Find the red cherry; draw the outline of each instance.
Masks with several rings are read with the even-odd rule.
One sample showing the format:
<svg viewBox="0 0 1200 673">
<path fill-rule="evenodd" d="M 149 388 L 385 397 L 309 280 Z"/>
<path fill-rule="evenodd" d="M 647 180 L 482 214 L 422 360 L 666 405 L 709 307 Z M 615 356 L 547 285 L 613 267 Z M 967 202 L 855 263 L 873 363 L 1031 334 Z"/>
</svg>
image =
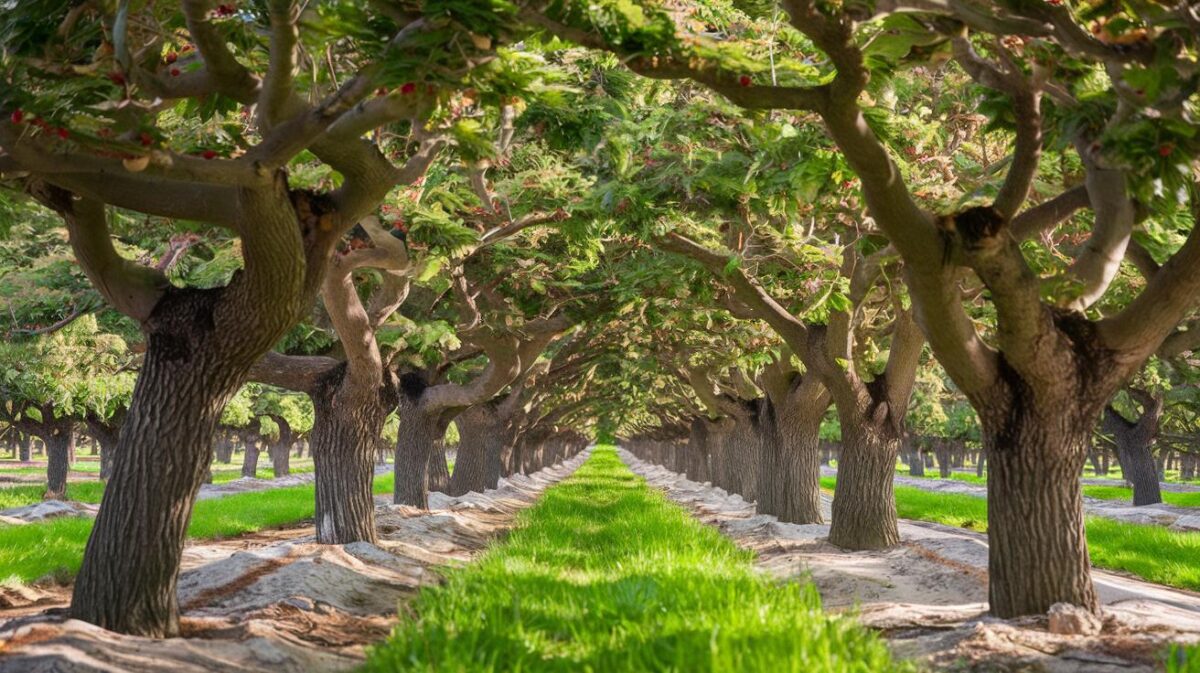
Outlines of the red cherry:
<svg viewBox="0 0 1200 673">
<path fill-rule="evenodd" d="M 175 63 L 178 57 L 177 53 L 173 51 L 167 53 L 166 57 L 166 61 L 169 65 Z"/>
<path fill-rule="evenodd" d="M 22 123 L 24 116 L 24 112 L 20 109 L 15 109 L 11 114 L 11 122 L 14 124 L 18 124 Z"/>
<path fill-rule="evenodd" d="M 1163 157 L 1167 157 L 1171 155 L 1174 151 L 1175 147 L 1172 143 L 1167 143 L 1159 146 L 1158 151 L 1159 156 Z"/>
<path fill-rule="evenodd" d="M 179 68 L 171 68 L 170 71 L 171 76 L 175 77 L 179 76 L 181 72 Z"/>
<path fill-rule="evenodd" d="M 119 72 L 113 72 L 108 75 L 108 79 L 115 84 L 120 85 L 124 85 L 125 81 L 125 78 L 123 74 Z"/>
<path fill-rule="evenodd" d="M 192 51 L 194 47 L 192 44 L 185 44 L 181 50 L 184 54 L 185 53 Z"/>
<path fill-rule="evenodd" d="M 60 139 L 67 139 L 69 136 L 69 131 L 65 128 L 60 127 L 55 131 Z"/>
<path fill-rule="evenodd" d="M 208 149 L 203 151 L 201 155 L 204 159 L 209 160 L 214 159 L 217 155 L 216 150 Z"/>
<path fill-rule="evenodd" d="M 144 146 L 149 146 L 153 143 L 153 138 L 147 133 L 144 132 L 139 135 L 139 139 L 140 143 Z"/>
<path fill-rule="evenodd" d="M 406 95 L 414 92 L 416 88 L 416 84 L 413 82 L 407 82 L 402 85 L 400 89 L 401 93 Z"/>
<path fill-rule="evenodd" d="M 740 86 L 745 87 L 749 87 L 752 83 L 752 78 L 748 75 L 743 75 L 739 77 L 739 82 Z"/>
</svg>

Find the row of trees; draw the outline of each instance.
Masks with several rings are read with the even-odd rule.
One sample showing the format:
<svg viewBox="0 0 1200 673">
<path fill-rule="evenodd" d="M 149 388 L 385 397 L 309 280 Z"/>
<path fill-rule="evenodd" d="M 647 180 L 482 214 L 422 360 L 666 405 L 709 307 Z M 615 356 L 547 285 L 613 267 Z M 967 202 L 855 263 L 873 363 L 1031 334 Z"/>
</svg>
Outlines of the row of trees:
<svg viewBox="0 0 1200 673">
<path fill-rule="evenodd" d="M 37 285 L 75 281 L 120 315 L 111 327 L 137 346 L 136 383 L 124 405 L 108 488 L 74 589 L 72 615 L 115 630 L 158 636 L 178 633 L 175 581 L 190 507 L 209 467 L 218 425 L 248 380 L 291 391 L 311 401 L 319 541 L 374 540 L 371 474 L 389 416 L 397 417 L 394 501 L 424 507 L 431 486 L 461 492 L 493 485 L 500 474 L 537 467 L 577 449 L 586 434 L 688 442 L 671 460 L 690 474 L 728 486 L 788 521 L 818 522 L 821 439 L 841 441 L 830 541 L 850 550 L 898 543 L 892 477 L 913 425 L 944 427 L 947 437 L 976 432 L 989 467 L 990 607 L 1000 617 L 1042 612 L 1059 601 L 1099 610 L 1089 573 L 1079 482 L 1101 414 L 1111 405 L 1135 430 L 1109 425 L 1117 447 L 1148 446 L 1139 418 L 1156 413 L 1137 390 L 1188 390 L 1196 331 L 1186 327 L 1200 289 L 1195 220 L 1195 8 L 1028 2 L 673 3 L 597 2 L 247 2 L 233 6 L 187 0 L 174 7 L 134 3 L 18 8 L 0 19 L 7 87 L 0 94 L 0 176 L 65 224 L 73 257 Z M 451 421 L 463 435 L 455 474 L 447 478 L 441 443 Z M 73 313 L 61 302 L 44 309 L 51 325 Z"/>
</svg>

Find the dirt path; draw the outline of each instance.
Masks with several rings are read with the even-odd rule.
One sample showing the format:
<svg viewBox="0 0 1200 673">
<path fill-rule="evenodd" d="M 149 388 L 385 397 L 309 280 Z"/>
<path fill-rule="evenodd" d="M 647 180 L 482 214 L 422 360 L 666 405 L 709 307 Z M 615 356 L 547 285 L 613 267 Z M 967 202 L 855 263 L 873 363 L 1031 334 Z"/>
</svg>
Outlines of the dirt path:
<svg viewBox="0 0 1200 673">
<path fill-rule="evenodd" d="M 315 545 L 310 527 L 267 532 L 244 538 L 188 547 L 179 584 L 183 637 L 159 640 L 122 636 L 55 614 L 28 615 L 0 623 L 0 673 L 94 673 L 117 671 L 196 673 L 212 671 L 299 672 L 347 670 L 361 663 L 365 646 L 383 639 L 391 631 L 399 602 L 422 585 L 438 581 L 437 566 L 468 562 L 511 524 L 517 512 L 532 504 L 544 489 L 571 474 L 586 458 L 586 453 L 532 475 L 516 475 L 496 490 L 454 498 L 431 493 L 429 512 L 379 502 L 376 512 L 380 541 L 339 546 Z"/>
<path fill-rule="evenodd" d="M 1086 514 L 1129 523 L 1164 526 L 1176 531 L 1187 532 L 1200 531 L 1200 508 L 1172 506 L 1164 503 L 1135 507 L 1128 502 L 1084 497 L 1084 506 Z M 949 479 L 934 479 L 895 475 L 894 484 L 934 492 L 958 494 L 986 499 L 986 486 Z M 822 476 L 833 476 L 837 474 L 836 469 L 823 466 L 821 470 Z M 1084 479 L 1084 483 L 1103 481 L 1105 485 L 1121 485 L 1113 480 L 1102 480 Z"/>
<path fill-rule="evenodd" d="M 847 552 L 827 543 L 828 525 L 781 524 L 775 517 L 755 514 L 753 504 L 717 488 L 695 482 L 621 451 L 621 456 L 633 470 L 707 524 L 715 526 L 741 546 L 756 552 L 758 566 L 782 579 L 812 578 L 829 610 L 856 609 L 863 623 L 884 633 L 899 656 L 920 660 L 934 669 L 977 671 L 1035 671 L 1049 673 L 1105 673 L 1158 671 L 1158 658 L 1170 642 L 1200 642 L 1200 594 L 1173 589 L 1094 569 L 1093 576 L 1106 611 L 1101 633 L 1091 635 L 1049 633 L 1046 617 L 998 621 L 987 616 L 987 536 L 935 524 L 901 520 L 902 545 L 884 551 Z"/>
</svg>

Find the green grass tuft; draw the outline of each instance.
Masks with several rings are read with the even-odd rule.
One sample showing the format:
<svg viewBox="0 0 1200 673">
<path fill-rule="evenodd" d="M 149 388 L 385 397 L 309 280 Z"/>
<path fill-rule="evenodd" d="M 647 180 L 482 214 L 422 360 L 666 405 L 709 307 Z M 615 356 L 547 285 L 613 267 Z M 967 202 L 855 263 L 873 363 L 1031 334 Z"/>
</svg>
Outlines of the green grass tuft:
<svg viewBox="0 0 1200 673">
<path fill-rule="evenodd" d="M 32 582 L 49 576 L 65 582 L 77 573 L 93 521 L 85 518 L 69 518 L 24 525 L 0 525 L 0 581 Z M 312 518 L 315 508 L 314 485 L 306 485 L 239 494 L 196 502 L 188 532 L 190 538 L 203 540 L 221 539 L 296 523 Z M 392 493 L 392 474 L 383 474 L 374 479 L 374 494 Z"/>
<path fill-rule="evenodd" d="M 816 590 L 810 585 L 778 584 L 753 569 L 751 554 L 736 547 L 714 529 L 702 525 L 630 472 L 610 448 L 598 449 L 575 476 L 547 490 L 537 504 L 520 515 L 515 532 L 468 567 L 449 571 L 445 585 L 425 588 L 410 607 L 417 617 L 403 621 L 388 641 L 372 649 L 366 671 L 773 671 L 896 671 L 882 642 L 849 619 L 822 615 Z"/>
</svg>

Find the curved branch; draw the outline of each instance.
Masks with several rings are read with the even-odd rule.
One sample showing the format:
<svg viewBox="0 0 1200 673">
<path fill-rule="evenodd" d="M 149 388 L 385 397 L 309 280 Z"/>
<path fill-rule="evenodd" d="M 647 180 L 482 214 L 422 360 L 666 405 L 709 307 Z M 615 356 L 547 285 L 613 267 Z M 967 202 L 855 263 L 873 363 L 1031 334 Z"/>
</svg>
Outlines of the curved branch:
<svg viewBox="0 0 1200 673">
<path fill-rule="evenodd" d="M 75 197 L 69 193 L 57 188 L 47 186 L 34 191 L 34 195 L 40 201 L 60 214 L 67 224 L 70 242 L 80 265 L 99 292 L 115 309 L 140 322 L 147 320 L 170 284 L 162 273 L 124 258 L 117 253 L 110 237 L 104 204 L 95 200 Z"/>
</svg>

